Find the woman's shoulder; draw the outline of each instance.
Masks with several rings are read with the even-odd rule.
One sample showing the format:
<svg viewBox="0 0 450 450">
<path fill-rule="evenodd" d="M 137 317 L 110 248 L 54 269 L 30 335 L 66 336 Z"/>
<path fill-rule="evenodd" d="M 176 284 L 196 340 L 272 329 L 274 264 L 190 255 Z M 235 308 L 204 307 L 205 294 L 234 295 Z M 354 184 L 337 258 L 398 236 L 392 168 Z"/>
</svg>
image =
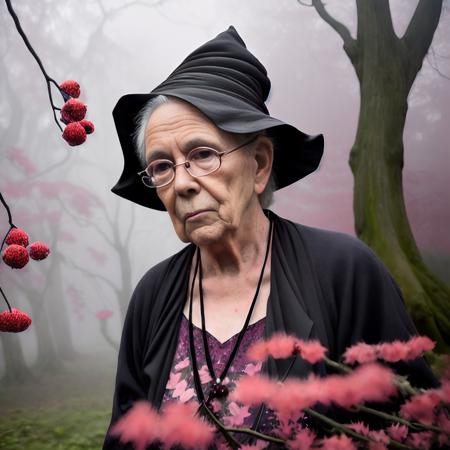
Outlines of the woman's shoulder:
<svg viewBox="0 0 450 450">
<path fill-rule="evenodd" d="M 330 265 L 334 267 L 343 265 L 375 264 L 377 265 L 381 263 L 379 259 L 372 250 L 366 244 L 356 237 L 342 232 L 335 231 L 313 227 L 291 221 L 277 216 L 276 220 L 282 239 L 291 241 L 298 251 L 306 251 L 309 257 L 314 263 Z"/>
</svg>

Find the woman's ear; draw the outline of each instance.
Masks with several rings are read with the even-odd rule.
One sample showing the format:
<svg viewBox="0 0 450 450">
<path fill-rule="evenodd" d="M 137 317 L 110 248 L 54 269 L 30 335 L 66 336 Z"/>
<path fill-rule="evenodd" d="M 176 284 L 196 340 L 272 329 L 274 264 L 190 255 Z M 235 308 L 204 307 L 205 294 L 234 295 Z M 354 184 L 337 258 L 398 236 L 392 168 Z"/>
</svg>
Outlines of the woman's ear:
<svg viewBox="0 0 450 450">
<path fill-rule="evenodd" d="M 272 169 L 274 148 L 273 143 L 271 139 L 265 135 L 260 135 L 255 143 L 255 153 L 254 157 L 257 164 L 255 176 L 255 192 L 260 195 L 264 190 L 269 179 Z"/>
</svg>

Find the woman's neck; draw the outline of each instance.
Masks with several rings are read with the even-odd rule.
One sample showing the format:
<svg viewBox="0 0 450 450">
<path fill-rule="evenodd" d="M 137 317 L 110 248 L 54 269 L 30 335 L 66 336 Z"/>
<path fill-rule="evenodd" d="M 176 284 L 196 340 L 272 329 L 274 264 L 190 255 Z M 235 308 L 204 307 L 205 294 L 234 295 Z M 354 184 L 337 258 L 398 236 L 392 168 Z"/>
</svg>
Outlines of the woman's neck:
<svg viewBox="0 0 450 450">
<path fill-rule="evenodd" d="M 253 214 L 246 214 L 238 230 L 232 235 L 218 243 L 208 246 L 200 247 L 202 260 L 202 267 L 205 278 L 220 276 L 235 276 L 247 272 L 252 268 L 259 266 L 265 254 L 270 224 L 262 209 L 258 207 Z"/>
</svg>

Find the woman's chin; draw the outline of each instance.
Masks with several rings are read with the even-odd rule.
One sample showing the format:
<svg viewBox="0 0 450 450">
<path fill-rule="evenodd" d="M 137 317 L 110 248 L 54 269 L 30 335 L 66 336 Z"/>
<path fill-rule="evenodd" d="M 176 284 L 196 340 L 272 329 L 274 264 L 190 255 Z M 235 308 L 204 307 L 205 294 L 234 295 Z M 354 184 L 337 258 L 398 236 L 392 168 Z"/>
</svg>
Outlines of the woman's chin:
<svg viewBox="0 0 450 450">
<path fill-rule="evenodd" d="M 200 247 L 202 247 L 216 244 L 223 238 L 225 229 L 217 224 L 207 225 L 201 226 L 186 230 L 187 240 L 188 241 L 193 243 Z"/>
</svg>

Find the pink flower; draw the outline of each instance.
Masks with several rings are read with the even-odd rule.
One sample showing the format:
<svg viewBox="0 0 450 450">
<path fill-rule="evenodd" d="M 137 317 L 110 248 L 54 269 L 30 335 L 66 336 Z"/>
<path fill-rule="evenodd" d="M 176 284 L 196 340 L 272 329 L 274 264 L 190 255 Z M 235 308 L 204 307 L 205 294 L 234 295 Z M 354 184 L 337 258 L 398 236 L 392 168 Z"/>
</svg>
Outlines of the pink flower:
<svg viewBox="0 0 450 450">
<path fill-rule="evenodd" d="M 237 382 L 234 391 L 231 392 L 230 399 L 246 404 L 252 405 L 267 401 L 275 396 L 278 390 L 276 384 L 265 377 L 261 376 L 242 376 Z"/>
<path fill-rule="evenodd" d="M 154 411 L 149 403 L 145 401 L 138 401 L 133 406 L 111 429 L 110 434 L 115 436 L 119 436 L 122 443 L 132 442 L 136 450 L 144 450 L 152 442 L 158 438 L 160 425 L 160 419 L 158 414 Z"/>
<path fill-rule="evenodd" d="M 449 415 L 444 411 L 446 410 L 443 410 L 439 412 L 437 423 L 439 427 L 443 430 L 448 433 L 450 433 L 450 419 Z"/>
<path fill-rule="evenodd" d="M 370 450 L 386 450 L 387 448 L 385 444 L 381 442 L 375 442 L 371 441 L 370 443 L 369 441 L 368 448 Z"/>
<path fill-rule="evenodd" d="M 260 373 L 262 365 L 262 363 L 260 360 L 258 363 L 254 364 L 250 363 L 246 365 L 243 371 L 246 374 L 250 376 L 256 375 L 256 374 Z"/>
<path fill-rule="evenodd" d="M 323 381 L 323 387 L 321 391 L 321 401 L 325 403 L 332 401 L 341 406 L 346 407 L 363 402 L 368 401 L 382 402 L 387 400 L 396 393 L 396 388 L 394 384 L 394 375 L 391 369 L 382 366 L 376 363 L 368 363 L 357 368 L 351 373 L 344 376 L 334 375 L 326 377 Z"/>
<path fill-rule="evenodd" d="M 351 429 L 362 435 L 367 436 L 369 435 L 370 431 L 369 427 L 365 424 L 363 422 L 359 421 L 359 422 L 348 424 L 347 423 L 346 427 Z"/>
<path fill-rule="evenodd" d="M 294 439 L 286 442 L 287 448 L 291 450 L 310 450 L 313 446 L 314 441 L 316 436 L 313 432 L 307 429 L 301 429 L 297 434 Z"/>
<path fill-rule="evenodd" d="M 214 429 L 201 419 L 194 417 L 197 407 L 194 402 L 182 404 L 174 402 L 167 405 L 163 412 L 161 423 L 160 439 L 164 443 L 166 448 L 170 448 L 177 444 L 184 448 L 206 449 L 209 444 L 212 440 L 214 436 Z"/>
<path fill-rule="evenodd" d="M 185 391 L 187 387 L 187 383 L 186 380 L 181 380 L 175 387 L 175 389 L 172 395 L 174 397 L 180 397 Z"/>
<path fill-rule="evenodd" d="M 381 443 L 386 445 L 388 444 L 390 439 L 389 438 L 387 434 L 382 430 L 372 430 L 374 431 L 370 431 L 369 436 L 372 439 L 376 442 Z"/>
<path fill-rule="evenodd" d="M 229 409 L 231 416 L 224 417 L 224 421 L 227 426 L 239 426 L 243 425 L 246 417 L 250 416 L 249 410 L 249 406 L 244 406 L 240 407 L 237 403 L 233 402 L 229 402 Z"/>
<path fill-rule="evenodd" d="M 101 310 L 96 313 L 96 318 L 101 321 L 104 321 L 109 319 L 113 315 L 113 311 L 106 309 L 102 310 Z"/>
<path fill-rule="evenodd" d="M 327 350 L 326 348 L 321 345 L 319 341 L 315 340 L 307 341 L 298 340 L 296 347 L 300 353 L 301 357 L 312 364 L 314 364 L 323 359 Z"/>
<path fill-rule="evenodd" d="M 268 341 L 258 341 L 249 348 L 246 355 L 251 359 L 257 361 L 262 361 L 271 356 L 275 358 L 286 358 L 294 355 L 295 345 L 298 338 L 281 333 L 274 333 Z"/>
<path fill-rule="evenodd" d="M 347 364 L 353 364 L 356 362 L 361 364 L 375 361 L 377 358 L 377 346 L 369 345 L 363 342 L 362 342 L 347 348 L 344 354 L 344 362 Z"/>
<path fill-rule="evenodd" d="M 408 353 L 408 349 L 403 342 L 397 341 L 392 341 L 394 342 L 380 344 L 378 347 L 378 356 L 382 359 L 389 362 L 397 362 L 401 360 L 406 360 Z"/>
<path fill-rule="evenodd" d="M 408 438 L 406 443 L 416 449 L 418 449 L 427 450 L 431 448 L 431 444 L 433 435 L 432 432 L 427 431 L 425 432 L 411 433 Z"/>
<path fill-rule="evenodd" d="M 320 448 L 328 450 L 356 450 L 357 448 L 356 446 L 350 438 L 344 435 L 334 436 L 327 438 L 322 439 Z"/>
<path fill-rule="evenodd" d="M 432 350 L 435 346 L 435 342 L 425 336 L 416 336 L 405 342 L 395 341 L 388 343 L 378 344 L 378 357 L 389 362 L 397 362 L 401 360 L 410 360 L 418 358 L 426 351 Z"/>
<path fill-rule="evenodd" d="M 397 423 L 391 425 L 387 428 L 387 432 L 392 439 L 402 442 L 407 436 L 408 432 L 409 431 L 407 426 Z"/>
<path fill-rule="evenodd" d="M 186 358 L 178 363 L 174 368 L 177 371 L 179 371 L 189 366 L 189 359 L 187 356 Z"/>
<path fill-rule="evenodd" d="M 436 343 L 426 336 L 416 336 L 405 343 L 408 347 L 408 359 L 415 359 L 423 355 L 424 352 L 433 350 L 436 344 Z"/>
<path fill-rule="evenodd" d="M 181 372 L 171 372 L 168 382 L 166 386 L 167 389 L 171 390 L 175 389 L 177 384 L 179 383 L 181 375 Z"/>
<path fill-rule="evenodd" d="M 434 417 L 434 409 L 439 404 L 440 400 L 439 396 L 436 391 L 431 390 L 422 394 L 416 395 L 402 405 L 400 409 L 400 413 L 403 417 L 417 420 L 425 424 L 430 425 L 433 423 Z"/>
<path fill-rule="evenodd" d="M 210 382 L 212 379 L 212 378 L 206 365 L 204 365 L 199 371 L 200 378 L 201 384 L 205 384 Z"/>
<path fill-rule="evenodd" d="M 186 390 L 180 395 L 179 400 L 180 402 L 185 403 L 192 399 L 193 398 L 195 394 L 195 390 L 192 388 L 190 388 Z"/>
</svg>

